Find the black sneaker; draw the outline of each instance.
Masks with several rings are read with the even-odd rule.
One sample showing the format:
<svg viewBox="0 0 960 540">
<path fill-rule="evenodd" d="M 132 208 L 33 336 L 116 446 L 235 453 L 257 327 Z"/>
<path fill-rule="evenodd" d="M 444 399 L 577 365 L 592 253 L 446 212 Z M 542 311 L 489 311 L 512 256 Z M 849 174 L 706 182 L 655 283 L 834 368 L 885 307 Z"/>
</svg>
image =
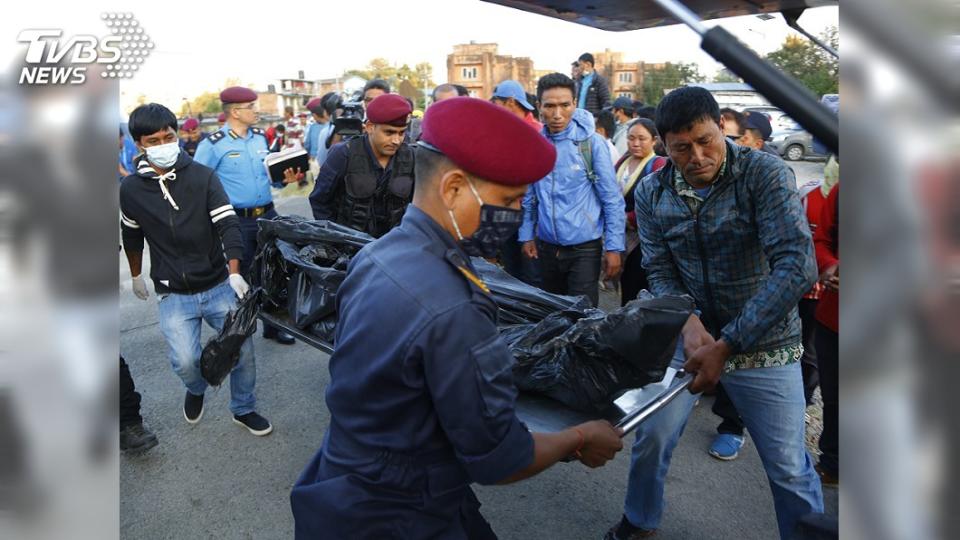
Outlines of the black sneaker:
<svg viewBox="0 0 960 540">
<path fill-rule="evenodd" d="M 185 420 L 190 424 L 195 424 L 199 422 L 203 414 L 203 407 L 204 395 L 197 396 L 187 391 L 184 401 L 183 412 Z"/>
<path fill-rule="evenodd" d="M 272 426 L 269 421 L 255 412 L 252 412 L 241 416 L 233 415 L 233 422 L 244 427 L 254 435 L 259 436 L 264 436 L 270 434 L 272 431 Z"/>
<path fill-rule="evenodd" d="M 622 516 L 621 522 L 609 529 L 604 537 L 604 540 L 637 540 L 654 536 L 657 530 L 647 530 L 638 528 L 634 526 L 627 520 L 626 516 Z"/>
<path fill-rule="evenodd" d="M 158 441 L 156 436 L 141 424 L 135 424 L 123 428 L 120 432 L 120 447 L 121 451 L 132 454 L 139 454 L 147 451 L 158 445 Z"/>
</svg>

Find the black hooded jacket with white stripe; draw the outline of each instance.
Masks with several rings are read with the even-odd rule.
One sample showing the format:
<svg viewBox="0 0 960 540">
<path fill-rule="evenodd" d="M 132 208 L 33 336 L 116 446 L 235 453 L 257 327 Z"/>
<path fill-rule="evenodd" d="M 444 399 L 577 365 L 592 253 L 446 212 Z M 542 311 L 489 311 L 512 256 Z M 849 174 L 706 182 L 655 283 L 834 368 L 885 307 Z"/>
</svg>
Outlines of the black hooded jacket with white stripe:
<svg viewBox="0 0 960 540">
<path fill-rule="evenodd" d="M 136 173 L 124 178 L 120 187 L 121 235 L 125 251 L 143 251 L 144 239 L 150 244 L 151 272 L 157 294 L 169 293 L 194 294 L 210 289 L 228 278 L 226 259 L 242 259 L 243 249 L 239 220 L 217 176 L 212 169 L 194 161 L 186 152 L 181 152 L 173 168 L 164 175 L 158 175 L 142 155 L 135 159 Z"/>
</svg>

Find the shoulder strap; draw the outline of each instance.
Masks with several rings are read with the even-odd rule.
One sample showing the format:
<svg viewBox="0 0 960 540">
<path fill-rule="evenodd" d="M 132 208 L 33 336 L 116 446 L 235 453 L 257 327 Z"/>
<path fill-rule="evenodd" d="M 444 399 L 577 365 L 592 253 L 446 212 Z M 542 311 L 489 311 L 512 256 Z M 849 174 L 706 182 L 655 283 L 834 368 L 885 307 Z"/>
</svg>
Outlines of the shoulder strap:
<svg viewBox="0 0 960 540">
<path fill-rule="evenodd" d="M 225 137 L 225 133 L 218 130 L 212 134 L 207 137 L 211 144 L 215 144 Z"/>
<path fill-rule="evenodd" d="M 578 147 L 581 155 L 585 163 L 587 176 L 588 180 L 592 183 L 596 183 L 597 177 L 593 166 L 591 137 L 589 135 L 587 138 L 579 142 Z"/>
</svg>

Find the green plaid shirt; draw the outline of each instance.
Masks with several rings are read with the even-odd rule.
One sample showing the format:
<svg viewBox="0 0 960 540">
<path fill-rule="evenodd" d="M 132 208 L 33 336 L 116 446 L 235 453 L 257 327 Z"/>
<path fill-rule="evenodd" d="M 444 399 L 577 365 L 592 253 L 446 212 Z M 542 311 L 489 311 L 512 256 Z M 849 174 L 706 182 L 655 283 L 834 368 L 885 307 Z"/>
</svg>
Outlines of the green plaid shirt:
<svg viewBox="0 0 960 540">
<path fill-rule="evenodd" d="M 736 354 L 730 357 L 725 364 L 724 371 L 729 372 L 740 369 L 784 366 L 798 361 L 802 358 L 803 350 L 802 344 L 795 345 L 768 351 Z M 675 190 L 683 199 L 692 212 L 697 213 L 704 200 L 684 178 L 678 168 L 674 168 L 673 183 Z M 726 170 L 727 164 L 726 157 L 721 165 L 720 171 L 716 178 L 722 177 Z"/>
</svg>

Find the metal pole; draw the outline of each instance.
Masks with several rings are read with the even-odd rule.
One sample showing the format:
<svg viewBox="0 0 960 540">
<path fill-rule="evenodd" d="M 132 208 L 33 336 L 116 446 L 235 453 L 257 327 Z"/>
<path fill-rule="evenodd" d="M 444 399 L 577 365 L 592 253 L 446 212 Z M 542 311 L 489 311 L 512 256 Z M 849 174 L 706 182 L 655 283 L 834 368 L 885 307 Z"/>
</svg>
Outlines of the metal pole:
<svg viewBox="0 0 960 540">
<path fill-rule="evenodd" d="M 681 22 L 689 27 L 702 36 L 709 30 L 702 22 L 698 16 L 677 0 L 654 0 L 654 2 L 667 11 Z"/>
<path fill-rule="evenodd" d="M 682 383 L 676 386 L 664 394 L 635 414 L 621 421 L 616 427 L 623 429 L 623 436 L 625 436 L 633 431 L 643 422 L 651 416 L 662 409 L 683 392 L 685 392 L 693 381 L 694 377 L 682 371 L 678 371 L 675 378 L 687 378 Z"/>
</svg>

